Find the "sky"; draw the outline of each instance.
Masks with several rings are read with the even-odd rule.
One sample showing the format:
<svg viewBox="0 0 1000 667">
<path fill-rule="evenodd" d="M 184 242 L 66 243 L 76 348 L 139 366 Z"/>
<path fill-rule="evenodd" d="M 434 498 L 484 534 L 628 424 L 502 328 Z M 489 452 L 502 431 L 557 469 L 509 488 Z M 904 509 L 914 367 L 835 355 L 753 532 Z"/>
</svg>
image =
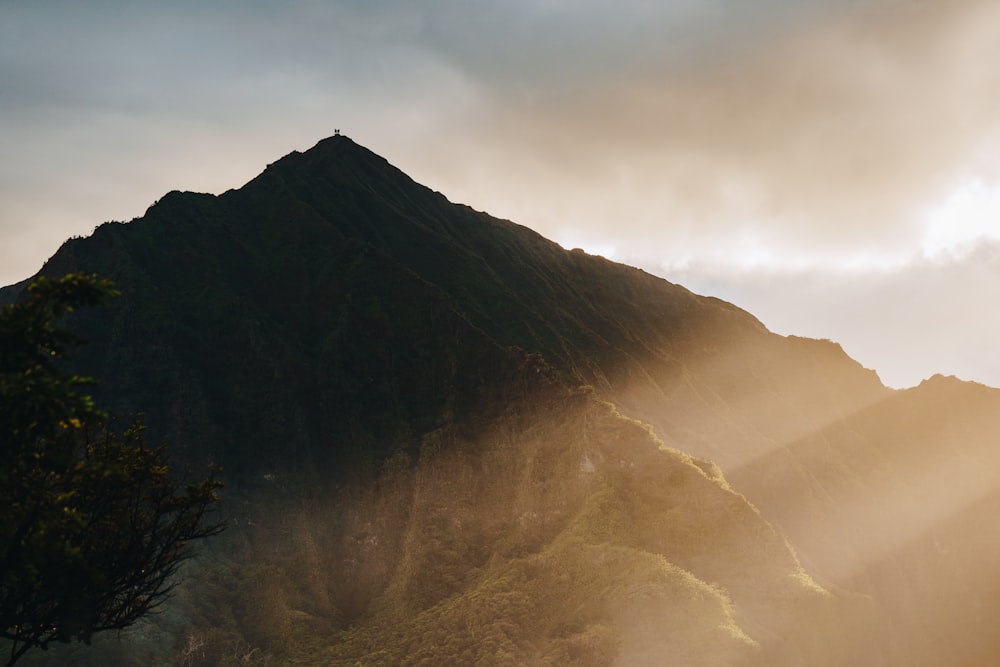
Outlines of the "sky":
<svg viewBox="0 0 1000 667">
<path fill-rule="evenodd" d="M 698 292 L 718 296 L 749 310 L 774 332 L 832 339 L 891 386 L 910 386 L 938 372 L 1000 387 L 1000 4 L 984 0 L 701 0 L 597 2 L 593 0 L 427 0 L 420 2 L 338 0 L 155 2 L 0 0 L 0 285 L 31 277 L 65 240 L 109 220 L 131 220 L 171 189 L 218 193 L 240 186 L 285 153 L 307 149 L 337 129 L 451 199 L 525 225 L 560 243 L 639 267 Z"/>
</svg>

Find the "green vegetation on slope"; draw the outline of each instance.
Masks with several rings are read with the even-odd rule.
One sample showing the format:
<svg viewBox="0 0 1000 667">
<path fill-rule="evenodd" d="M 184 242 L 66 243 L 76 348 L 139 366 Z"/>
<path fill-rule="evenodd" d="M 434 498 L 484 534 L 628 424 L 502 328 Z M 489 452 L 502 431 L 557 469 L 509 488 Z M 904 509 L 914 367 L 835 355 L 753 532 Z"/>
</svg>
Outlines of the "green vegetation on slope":
<svg viewBox="0 0 1000 667">
<path fill-rule="evenodd" d="M 812 645 L 786 632 L 796 618 L 825 618 L 842 604 L 809 580 L 784 542 L 754 510 L 719 479 L 709 478 L 690 458 L 663 448 L 642 428 L 585 392 L 559 392 L 513 400 L 510 415 L 479 421 L 470 429 L 451 427 L 425 436 L 419 465 L 413 466 L 400 454 L 385 465 L 375 486 L 359 484 L 305 504 L 293 493 L 280 505 L 273 494 L 228 532 L 228 549 L 206 554 L 192 569 L 160 634 L 130 636 L 145 664 L 169 664 L 181 655 L 188 665 L 470 665 L 661 664 L 664 655 L 686 665 L 748 664 L 763 654 L 757 638 L 784 637 L 784 658 L 814 655 Z"/>
</svg>

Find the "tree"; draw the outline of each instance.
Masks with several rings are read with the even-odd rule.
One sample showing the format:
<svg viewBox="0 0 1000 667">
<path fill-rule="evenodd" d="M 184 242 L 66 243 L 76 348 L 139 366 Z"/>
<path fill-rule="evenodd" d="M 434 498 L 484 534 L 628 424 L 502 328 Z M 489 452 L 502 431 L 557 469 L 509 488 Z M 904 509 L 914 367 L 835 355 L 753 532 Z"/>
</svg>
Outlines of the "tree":
<svg viewBox="0 0 1000 667">
<path fill-rule="evenodd" d="M 58 280 L 40 278 L 29 286 L 28 298 L 0 310 L 0 637 L 10 641 L 9 667 L 31 648 L 46 648 L 52 641 L 67 642 L 75 639 L 88 643 L 95 632 L 125 628 L 157 608 L 171 592 L 173 574 L 190 553 L 189 543 L 221 532 L 221 524 L 204 525 L 203 519 L 218 500 L 218 470 L 213 470 L 206 479 L 188 484 L 174 479 L 167 468 L 164 449 L 147 447 L 138 419 L 120 432 L 81 389 L 95 381 L 68 373 L 62 368 L 70 347 L 82 342 L 57 321 L 75 308 L 103 303 L 116 294 L 111 283 L 85 274 L 72 274 Z"/>
</svg>

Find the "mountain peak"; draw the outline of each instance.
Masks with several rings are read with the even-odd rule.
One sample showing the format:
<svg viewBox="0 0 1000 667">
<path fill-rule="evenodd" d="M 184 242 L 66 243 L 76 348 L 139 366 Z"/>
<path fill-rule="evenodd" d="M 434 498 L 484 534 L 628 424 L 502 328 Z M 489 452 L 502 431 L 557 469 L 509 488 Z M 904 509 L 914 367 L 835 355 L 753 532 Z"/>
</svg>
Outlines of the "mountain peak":
<svg viewBox="0 0 1000 667">
<path fill-rule="evenodd" d="M 293 151 L 268 167 L 263 175 L 276 176 L 288 183 L 306 185 L 309 189 L 322 183 L 339 188 L 361 189 L 367 191 L 380 190 L 385 192 L 387 186 L 396 191 L 402 190 L 410 191 L 414 188 L 424 189 L 403 172 L 391 165 L 386 159 L 342 134 L 336 134 L 320 141 L 305 152 Z"/>
<path fill-rule="evenodd" d="M 364 148 L 345 135 L 340 133 L 339 129 L 335 134 L 320 140 L 316 143 L 312 150 L 323 148 L 326 149 L 337 149 L 341 150 L 348 149 L 352 147 L 362 149 Z"/>
<path fill-rule="evenodd" d="M 304 152 L 293 151 L 271 166 L 288 163 L 300 164 L 305 160 L 312 166 L 321 161 L 334 161 L 344 164 L 354 161 L 361 162 L 374 162 L 389 165 L 388 161 L 384 158 L 342 134 L 335 134 L 319 141 L 312 147 Z"/>
</svg>

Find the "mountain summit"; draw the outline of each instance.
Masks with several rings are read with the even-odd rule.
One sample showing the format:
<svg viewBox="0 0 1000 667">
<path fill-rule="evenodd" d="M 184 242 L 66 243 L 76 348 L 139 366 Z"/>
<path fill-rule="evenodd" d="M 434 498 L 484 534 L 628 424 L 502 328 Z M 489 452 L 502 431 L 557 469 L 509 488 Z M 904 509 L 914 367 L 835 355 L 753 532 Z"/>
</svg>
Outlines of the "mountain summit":
<svg viewBox="0 0 1000 667">
<path fill-rule="evenodd" d="M 79 352 L 74 371 L 102 378 L 94 397 L 112 413 L 144 412 L 152 438 L 167 441 L 178 464 L 210 459 L 227 470 L 228 537 L 191 570 L 168 615 L 121 646 L 97 647 L 110 662 L 221 665 L 235 659 L 301 664 L 843 664 L 981 663 L 998 647 L 986 630 L 998 603 L 977 580 L 997 581 L 996 566 L 984 556 L 1000 548 L 990 513 L 1000 504 L 994 480 L 1000 401 L 995 391 L 958 382 L 934 382 L 893 392 L 830 341 L 777 336 L 738 307 L 580 250 L 564 249 L 527 228 L 448 201 L 343 135 L 281 158 L 241 188 L 217 196 L 171 191 L 131 223 L 104 223 L 91 237 L 69 240 L 41 273 L 92 272 L 116 281 L 123 294 L 109 309 L 76 314 L 74 324 L 91 343 Z M 0 300 L 17 298 L 16 285 L 0 294 Z"/>
</svg>

